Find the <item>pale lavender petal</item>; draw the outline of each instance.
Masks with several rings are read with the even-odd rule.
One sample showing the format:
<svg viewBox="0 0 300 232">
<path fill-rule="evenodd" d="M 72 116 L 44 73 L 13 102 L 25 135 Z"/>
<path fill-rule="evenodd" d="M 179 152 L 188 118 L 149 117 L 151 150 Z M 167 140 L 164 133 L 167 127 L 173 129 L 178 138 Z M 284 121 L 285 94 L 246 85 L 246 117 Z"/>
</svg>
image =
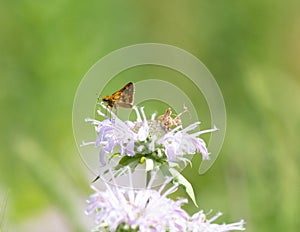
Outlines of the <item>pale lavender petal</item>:
<svg viewBox="0 0 300 232">
<path fill-rule="evenodd" d="M 100 162 L 103 166 L 106 165 L 104 154 L 105 154 L 105 150 L 103 149 L 101 149 L 99 153 L 99 158 Z"/>
</svg>

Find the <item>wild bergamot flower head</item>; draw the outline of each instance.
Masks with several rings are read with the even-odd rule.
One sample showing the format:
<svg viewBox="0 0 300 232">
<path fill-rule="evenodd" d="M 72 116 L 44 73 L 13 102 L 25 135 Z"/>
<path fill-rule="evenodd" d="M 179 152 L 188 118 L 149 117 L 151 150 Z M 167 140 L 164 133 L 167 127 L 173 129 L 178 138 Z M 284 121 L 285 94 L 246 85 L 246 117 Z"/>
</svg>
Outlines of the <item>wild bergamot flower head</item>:
<svg viewBox="0 0 300 232">
<path fill-rule="evenodd" d="M 166 190 L 166 185 L 171 181 L 170 177 L 166 180 L 159 190 L 151 189 L 151 185 L 155 177 L 154 172 L 147 188 L 138 190 L 110 185 L 105 182 L 106 190 L 101 191 L 92 185 L 92 189 L 96 192 L 91 195 L 88 201 L 89 206 L 86 211 L 87 215 L 94 214 L 95 218 L 96 227 L 98 231 L 126 231 L 131 232 L 135 231 L 146 232 L 162 232 L 166 231 L 173 232 L 223 232 L 237 230 L 244 230 L 243 221 L 229 224 L 218 224 L 212 222 L 222 214 L 220 213 L 208 220 L 202 210 L 190 217 L 186 211 L 180 207 L 189 201 L 185 198 L 174 200 L 167 197 L 178 189 L 178 183 Z"/>
<path fill-rule="evenodd" d="M 106 229 L 106 231 L 151 231 L 155 232 L 162 231 L 186 231 L 187 227 L 188 214 L 181 208 L 182 204 L 188 201 L 185 199 L 172 200 L 166 197 L 177 189 L 178 185 L 174 185 L 170 188 L 163 192 L 170 179 L 166 181 L 159 190 L 151 189 L 151 183 L 154 181 L 154 175 L 149 183 L 148 188 L 137 190 L 108 185 L 110 184 L 105 183 L 106 190 L 102 191 L 93 186 L 92 187 L 95 192 L 88 200 L 89 207 L 86 211 L 87 214 L 95 213 L 95 222 L 98 228 Z"/>
<path fill-rule="evenodd" d="M 121 157 L 127 156 L 131 157 L 151 159 L 157 163 L 163 163 L 167 162 L 171 166 L 181 161 L 185 163 L 190 161 L 184 156 L 198 153 L 202 153 L 202 159 L 209 159 L 209 154 L 204 140 L 199 137 L 201 134 L 216 131 L 216 127 L 208 130 L 193 132 L 201 122 L 196 122 L 184 128 L 180 125 L 179 125 L 172 129 L 166 128 L 160 120 L 155 119 L 155 114 L 152 115 L 150 119 L 147 119 L 143 107 L 137 108 L 139 107 L 133 106 L 136 114 L 136 121 L 121 121 L 116 115 L 111 112 L 112 118 L 108 117 L 99 110 L 96 112 L 101 116 L 105 117 L 106 119 L 102 121 L 91 119 L 86 119 L 95 125 L 95 129 L 98 134 L 96 141 L 92 143 L 100 148 L 100 161 L 102 165 L 106 165 L 105 155 L 115 153 L 115 149 L 118 148 Z M 101 106 L 105 108 L 102 104 Z"/>
</svg>

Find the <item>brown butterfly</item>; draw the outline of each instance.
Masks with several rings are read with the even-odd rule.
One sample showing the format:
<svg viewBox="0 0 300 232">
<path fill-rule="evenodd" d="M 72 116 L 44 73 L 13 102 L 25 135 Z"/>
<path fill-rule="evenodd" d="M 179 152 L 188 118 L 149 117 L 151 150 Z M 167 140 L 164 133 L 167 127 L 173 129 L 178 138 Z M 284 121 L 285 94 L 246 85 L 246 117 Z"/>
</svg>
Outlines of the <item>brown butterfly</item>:
<svg viewBox="0 0 300 232">
<path fill-rule="evenodd" d="M 132 108 L 133 107 L 134 95 L 134 84 L 131 82 L 130 82 L 127 84 L 121 89 L 114 93 L 110 96 L 104 96 L 102 97 L 102 101 L 105 103 L 107 103 L 107 105 L 110 109 L 115 108 L 117 112 L 118 107 L 128 108 Z"/>
</svg>

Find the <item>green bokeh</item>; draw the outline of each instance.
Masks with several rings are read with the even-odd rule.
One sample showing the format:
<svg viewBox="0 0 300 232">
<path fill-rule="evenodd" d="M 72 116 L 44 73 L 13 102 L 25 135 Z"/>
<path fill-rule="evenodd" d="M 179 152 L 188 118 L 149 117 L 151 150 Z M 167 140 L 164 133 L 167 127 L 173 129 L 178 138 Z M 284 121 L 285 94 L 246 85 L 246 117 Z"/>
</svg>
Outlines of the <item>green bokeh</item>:
<svg viewBox="0 0 300 232">
<path fill-rule="evenodd" d="M 87 70 L 99 59 L 113 50 L 136 43 L 153 42 L 170 44 L 184 49 L 198 57 L 213 73 L 223 93 L 227 111 L 227 134 L 221 154 L 212 168 L 203 176 L 197 175 L 200 159 L 195 157 L 193 167 L 184 171 L 185 176 L 191 179 L 196 192 L 199 206 L 207 210 L 222 211 L 224 215 L 219 222 L 246 219 L 248 231 L 262 232 L 285 231 L 297 231 L 300 227 L 298 216 L 300 212 L 300 194 L 299 181 L 300 149 L 298 144 L 300 136 L 300 44 L 300 28 L 299 1 L 294 0 L 282 1 L 188 1 L 98 1 L 78 2 L 65 0 L 48 2 L 28 1 L 4 1 L 0 1 L 0 102 L 1 106 L 0 123 L 0 201 L 8 203 L 1 205 L 0 220 L 4 231 L 33 231 L 33 227 L 45 231 L 53 226 L 53 220 L 63 224 L 67 231 L 88 231 L 91 225 L 84 213 L 86 199 L 90 192 L 89 187 L 91 175 L 80 159 L 72 134 L 72 105 L 76 89 Z M 171 71 L 159 71 L 145 68 L 124 72 L 124 83 L 119 83 L 117 77 L 106 91 L 113 92 L 128 81 L 138 81 L 144 78 L 143 74 L 158 76 L 162 74 L 171 75 Z M 185 91 L 190 88 L 184 79 L 175 79 Z M 40 222 L 50 213 L 49 225 Z M 190 204 L 185 207 L 191 213 L 197 210 Z M 206 112 L 201 120 L 205 123 L 209 118 Z"/>
</svg>

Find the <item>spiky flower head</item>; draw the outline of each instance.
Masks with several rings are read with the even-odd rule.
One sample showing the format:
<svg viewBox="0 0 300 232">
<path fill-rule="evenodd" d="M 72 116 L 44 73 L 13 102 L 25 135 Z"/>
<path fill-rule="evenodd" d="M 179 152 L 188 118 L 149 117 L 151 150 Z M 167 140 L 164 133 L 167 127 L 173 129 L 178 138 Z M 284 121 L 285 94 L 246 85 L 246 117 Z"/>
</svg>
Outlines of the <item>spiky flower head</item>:
<svg viewBox="0 0 300 232">
<path fill-rule="evenodd" d="M 176 184 L 166 190 L 166 185 L 170 182 L 170 178 L 166 180 L 159 190 L 150 189 L 155 177 L 155 173 L 151 179 L 147 188 L 136 190 L 129 188 L 119 187 L 116 185 L 111 186 L 105 182 L 106 189 L 102 191 L 92 185 L 92 189 L 96 192 L 91 195 L 88 201 L 89 206 L 86 211 L 86 215 L 94 214 L 95 217 L 96 231 L 107 231 L 116 232 L 120 231 L 127 232 L 179 232 L 223 232 L 237 230 L 244 230 L 244 224 L 243 220 L 237 223 L 225 224 L 220 224 L 212 223 L 222 214 L 220 213 L 208 220 L 202 210 L 191 216 L 180 207 L 189 201 L 185 198 L 174 200 L 167 197 L 178 189 L 178 185 Z"/>
<path fill-rule="evenodd" d="M 136 121 L 122 121 L 111 111 L 112 118 L 108 117 L 99 110 L 97 112 L 98 114 L 107 119 L 100 121 L 93 119 L 87 119 L 86 121 L 92 122 L 98 135 L 95 142 L 85 143 L 82 145 L 93 144 L 100 148 L 100 161 L 102 165 L 106 165 L 105 155 L 107 154 L 112 155 L 116 153 L 119 153 L 121 157 L 134 157 L 134 160 L 142 158 L 145 159 L 150 159 L 157 164 L 168 163 L 169 166 L 173 166 L 182 161 L 185 163 L 190 161 L 185 155 L 192 155 L 201 152 L 203 160 L 209 159 L 209 154 L 204 140 L 199 137 L 201 134 L 216 131 L 217 127 L 207 130 L 194 132 L 201 122 L 196 122 L 184 128 L 180 125 L 176 126 L 172 129 L 164 125 L 161 120 L 155 119 L 156 115 L 152 114 L 151 118 L 147 119 L 143 107 L 140 108 L 134 107 L 136 114 Z"/>
</svg>

